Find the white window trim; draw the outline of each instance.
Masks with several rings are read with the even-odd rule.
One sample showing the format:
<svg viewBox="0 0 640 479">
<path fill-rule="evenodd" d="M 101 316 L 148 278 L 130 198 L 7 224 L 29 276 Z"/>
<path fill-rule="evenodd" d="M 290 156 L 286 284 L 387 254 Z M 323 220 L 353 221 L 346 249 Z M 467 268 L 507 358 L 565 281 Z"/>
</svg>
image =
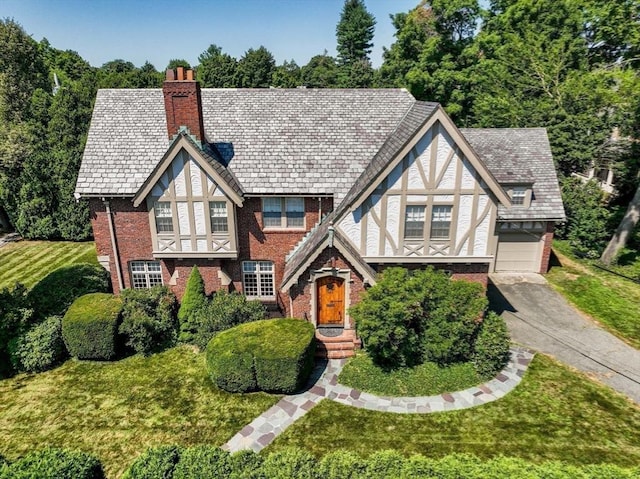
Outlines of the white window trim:
<svg viewBox="0 0 640 479">
<path fill-rule="evenodd" d="M 433 205 L 431 213 L 430 236 L 430 241 L 446 241 L 450 239 L 451 235 L 452 217 L 453 209 L 453 205 Z M 435 232 L 434 223 L 447 223 L 448 221 L 447 236 L 434 236 L 434 230 Z M 448 212 L 446 214 L 447 221 L 435 221 L 436 210 L 440 208 L 448 208 Z"/>
<path fill-rule="evenodd" d="M 273 301 L 276 299 L 275 282 L 275 264 L 271 261 L 263 261 L 249 260 L 242 262 L 242 271 L 243 291 L 246 297 L 250 299 L 257 299 L 267 301 Z M 253 287 L 249 288 L 247 280 L 248 276 L 255 276 L 255 295 L 253 292 Z M 263 284 L 263 280 L 268 280 L 270 276 L 270 281 L 271 291 L 265 291 L 265 287 Z M 254 271 L 247 271 L 249 265 L 254 265 Z M 267 267 L 270 266 L 270 270 L 262 270 L 263 267 Z"/>
<path fill-rule="evenodd" d="M 211 229 L 211 233 L 214 235 L 222 235 L 229 236 L 229 223 L 228 206 L 226 201 L 222 200 L 209 200 L 209 213 Z M 214 218 L 224 218 L 226 227 L 225 231 L 215 231 L 214 224 Z M 215 203 L 221 203 L 224 207 L 224 216 L 216 215 L 214 217 L 212 206 Z"/>
<path fill-rule="evenodd" d="M 162 269 L 159 261 L 154 261 L 137 260 L 129 262 L 129 268 L 131 280 L 131 287 L 135 289 L 149 289 L 154 286 L 164 284 L 162 274 Z M 134 266 L 142 266 L 142 270 L 134 271 Z M 157 265 L 157 269 L 150 269 L 151 265 Z M 137 278 L 140 281 L 136 281 Z M 159 279 L 159 283 L 156 281 Z"/>
<path fill-rule="evenodd" d="M 154 202 L 154 213 L 156 228 L 156 232 L 158 235 L 167 234 L 174 234 L 175 230 L 175 225 L 173 219 L 173 206 L 171 201 L 162 201 L 158 200 Z M 160 224 L 159 219 L 168 219 L 170 220 L 171 230 L 165 231 L 160 231 Z"/>
<path fill-rule="evenodd" d="M 424 239 L 424 230 L 425 224 L 426 206 L 424 205 L 412 204 L 408 204 L 405 206 L 404 225 L 404 232 L 403 232 L 405 240 L 411 240 Z M 408 212 L 410 208 L 422 208 L 422 229 L 419 235 L 407 235 Z M 410 221 L 413 223 L 418 223 L 418 221 Z"/>
<path fill-rule="evenodd" d="M 264 230 L 306 230 L 305 199 L 304 197 L 262 197 L 262 222 Z M 280 225 L 266 225 L 265 216 L 265 202 L 268 200 L 280 200 Z M 294 225 L 290 226 L 288 213 L 295 213 L 302 213 L 302 225 Z M 302 211 L 291 211 L 288 209 L 288 205 L 293 200 L 301 201 L 302 205 Z"/>
</svg>

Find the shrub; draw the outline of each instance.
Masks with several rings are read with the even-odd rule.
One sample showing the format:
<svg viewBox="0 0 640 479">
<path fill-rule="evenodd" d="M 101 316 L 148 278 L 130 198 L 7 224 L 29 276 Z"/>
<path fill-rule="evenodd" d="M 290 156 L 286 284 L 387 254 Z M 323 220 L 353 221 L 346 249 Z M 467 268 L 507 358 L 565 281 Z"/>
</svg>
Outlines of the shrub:
<svg viewBox="0 0 640 479">
<path fill-rule="evenodd" d="M 118 346 L 117 336 L 120 314 L 123 305 L 122 298 L 106 293 L 92 293 L 80 297 L 73 303 L 65 315 L 62 322 L 62 333 L 67 349 L 71 355 L 80 359 L 110 360 L 116 357 Z"/>
<path fill-rule="evenodd" d="M 174 344 L 177 336 L 177 323 L 175 314 L 177 301 L 173 293 L 163 286 L 156 286 L 150 289 L 127 289 L 122 292 L 122 297 L 124 302 L 122 312 L 122 322 L 119 330 L 126 338 L 126 344 L 136 352 L 145 355 L 161 350 Z"/>
<path fill-rule="evenodd" d="M 326 479 L 363 479 L 367 478 L 366 471 L 366 461 L 353 452 L 341 450 L 336 450 L 325 455 L 320 461 L 317 469 L 319 477 Z"/>
<path fill-rule="evenodd" d="M 204 282 L 197 266 L 193 267 L 186 285 L 186 289 L 182 299 L 178 313 L 178 318 L 180 326 L 180 331 L 179 340 L 182 342 L 193 343 L 197 331 L 198 319 L 201 315 L 207 302 L 204 286 Z"/>
<path fill-rule="evenodd" d="M 299 389 L 308 378 L 312 368 L 315 349 L 314 328 L 310 323 L 295 319 L 272 319 L 243 324 L 223 332 L 212 339 L 207 347 L 207 369 L 212 380 L 220 388 L 230 392 L 244 392 L 258 389 L 273 392 L 291 393 Z"/>
<path fill-rule="evenodd" d="M 140 455 L 123 474 L 122 479 L 172 479 L 174 470 L 180 459 L 182 449 L 178 446 L 160 446 L 150 448 Z"/>
<path fill-rule="evenodd" d="M 191 341 L 201 349 L 204 350 L 211 339 L 218 333 L 244 323 L 257 321 L 265 318 L 265 309 L 261 302 L 256 300 L 247 300 L 245 296 L 235 292 L 231 293 L 221 290 L 212 295 L 211 300 L 206 302 L 200 310 L 193 316 Z"/>
<path fill-rule="evenodd" d="M 510 357 L 510 337 L 505 323 L 502 317 L 492 311 L 487 314 L 479 328 L 474 347 L 473 362 L 475 368 L 479 375 L 485 378 L 489 378 L 493 377 L 507 365 Z"/>
<path fill-rule="evenodd" d="M 0 479 L 30 479 L 34 478 L 43 479 L 103 479 L 105 476 L 99 460 L 91 455 L 82 452 L 70 451 L 54 448 L 47 448 L 42 450 L 30 453 L 21 459 L 0 470 Z"/>
<path fill-rule="evenodd" d="M 0 377 L 5 377 L 11 373 L 11 356 L 9 350 L 9 343 L 32 323 L 33 312 L 29 307 L 26 297 L 26 289 L 23 285 L 18 283 L 12 288 L 4 288 L 0 289 Z"/>
<path fill-rule="evenodd" d="M 382 366 L 391 367 L 414 366 L 428 360 L 443 364 L 471 359 L 474 335 L 487 302 L 482 285 L 473 282 L 451 280 L 446 274 L 430 268 L 410 272 L 402 268 L 388 268 L 376 285 L 366 292 L 360 302 L 350 309 L 366 348 L 373 361 Z"/>
<path fill-rule="evenodd" d="M 383 479 L 397 476 L 400 470 L 402 470 L 405 458 L 398 452 L 390 450 L 384 451 L 377 451 L 367 458 L 366 465 L 366 477 L 373 479 Z"/>
<path fill-rule="evenodd" d="M 201 479 L 206 477 L 227 478 L 232 473 L 232 468 L 229 453 L 213 446 L 203 445 L 188 448 L 183 450 L 180 456 L 180 459 L 173 472 L 173 479 Z"/>
<path fill-rule="evenodd" d="M 251 450 L 242 450 L 231 455 L 230 458 L 231 474 L 229 475 L 229 479 L 264 479 L 260 476 L 259 472 L 263 462 L 263 457 Z"/>
<path fill-rule="evenodd" d="M 67 353 L 62 336 L 62 322 L 60 317 L 53 316 L 48 318 L 43 322 L 34 326 L 25 333 L 21 334 L 10 343 L 11 359 L 14 368 L 19 371 L 34 372 L 40 372 L 50 369 L 65 359 Z"/>
<path fill-rule="evenodd" d="M 110 291 L 110 274 L 99 265 L 88 264 L 76 264 L 60 268 L 50 273 L 41 280 L 28 292 L 27 299 L 37 315 L 42 318 L 54 315 L 63 316 L 66 311 L 77 298 L 86 294 L 96 292 L 101 292 L 105 293 Z"/>
<path fill-rule="evenodd" d="M 288 448 L 281 451 L 277 451 L 270 454 L 264 461 L 260 470 L 262 477 L 273 479 L 312 479 L 316 477 L 317 460 L 308 452 L 298 448 Z"/>
</svg>

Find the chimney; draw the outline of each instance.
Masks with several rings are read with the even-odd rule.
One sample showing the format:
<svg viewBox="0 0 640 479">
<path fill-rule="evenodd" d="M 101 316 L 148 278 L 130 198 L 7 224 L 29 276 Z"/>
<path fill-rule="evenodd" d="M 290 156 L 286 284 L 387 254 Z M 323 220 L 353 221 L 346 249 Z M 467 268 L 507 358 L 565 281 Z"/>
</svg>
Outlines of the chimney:
<svg viewBox="0 0 640 479">
<path fill-rule="evenodd" d="M 194 135 L 200 143 L 205 143 L 200 87 L 198 82 L 194 80 L 194 74 L 193 70 L 182 67 L 175 69 L 168 69 L 166 72 L 166 78 L 163 84 L 163 92 L 167 124 L 168 135 L 171 140 L 179 131 L 182 126 L 186 127 L 192 135 Z"/>
</svg>

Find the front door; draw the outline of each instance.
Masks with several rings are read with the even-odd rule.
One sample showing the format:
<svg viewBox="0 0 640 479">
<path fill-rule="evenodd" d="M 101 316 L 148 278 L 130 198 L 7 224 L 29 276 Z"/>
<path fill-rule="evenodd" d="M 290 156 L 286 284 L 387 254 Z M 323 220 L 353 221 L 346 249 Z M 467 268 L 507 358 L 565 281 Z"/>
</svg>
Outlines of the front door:
<svg viewBox="0 0 640 479">
<path fill-rule="evenodd" d="M 333 326 L 340 327 L 344 326 L 344 279 L 332 276 L 328 276 L 317 279 L 317 310 L 318 326 Z"/>
</svg>

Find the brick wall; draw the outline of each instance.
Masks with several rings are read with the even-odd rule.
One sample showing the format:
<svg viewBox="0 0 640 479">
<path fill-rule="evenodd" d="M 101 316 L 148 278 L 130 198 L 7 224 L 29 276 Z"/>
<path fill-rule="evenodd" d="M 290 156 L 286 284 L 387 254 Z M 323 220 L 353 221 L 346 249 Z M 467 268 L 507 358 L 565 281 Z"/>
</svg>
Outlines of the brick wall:
<svg viewBox="0 0 640 479">
<path fill-rule="evenodd" d="M 453 279 L 462 279 L 481 283 L 486 290 L 488 283 L 489 263 L 473 263 L 469 264 L 463 263 L 446 263 L 420 264 L 410 263 L 412 264 L 401 265 L 410 270 L 424 269 L 428 266 L 432 266 L 437 270 L 442 270 L 450 272 Z M 379 273 L 383 272 L 385 268 L 390 266 L 381 265 L 376 269 Z"/>
<path fill-rule="evenodd" d="M 548 222 L 547 225 L 543 240 L 544 242 L 540 268 L 539 272 L 543 274 L 548 272 L 551 253 L 552 241 L 553 241 L 555 225 L 553 222 Z"/>
</svg>

